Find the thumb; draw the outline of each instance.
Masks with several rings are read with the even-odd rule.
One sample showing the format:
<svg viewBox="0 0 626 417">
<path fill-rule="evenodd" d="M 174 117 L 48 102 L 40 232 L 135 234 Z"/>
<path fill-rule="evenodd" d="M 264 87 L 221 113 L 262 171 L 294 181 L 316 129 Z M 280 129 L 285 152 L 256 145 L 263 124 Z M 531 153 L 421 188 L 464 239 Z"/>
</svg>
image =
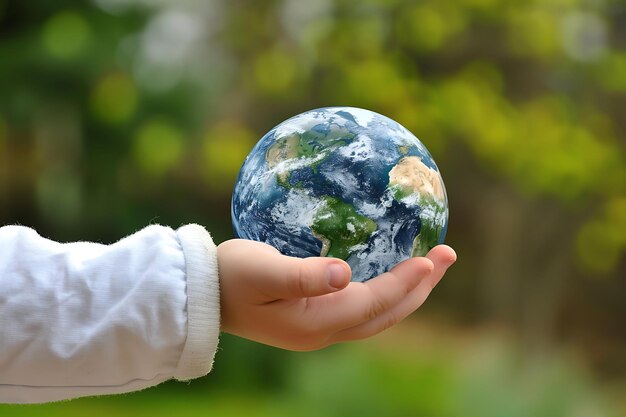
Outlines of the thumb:
<svg viewBox="0 0 626 417">
<path fill-rule="evenodd" d="M 272 266 L 265 269 L 257 275 L 258 283 L 263 285 L 263 292 L 277 299 L 291 299 L 317 296 L 337 291 L 343 288 L 350 282 L 351 272 L 349 265 L 340 259 L 330 258 L 312 257 L 303 259 L 281 255 L 277 256 L 281 259 L 276 259 Z"/>
</svg>

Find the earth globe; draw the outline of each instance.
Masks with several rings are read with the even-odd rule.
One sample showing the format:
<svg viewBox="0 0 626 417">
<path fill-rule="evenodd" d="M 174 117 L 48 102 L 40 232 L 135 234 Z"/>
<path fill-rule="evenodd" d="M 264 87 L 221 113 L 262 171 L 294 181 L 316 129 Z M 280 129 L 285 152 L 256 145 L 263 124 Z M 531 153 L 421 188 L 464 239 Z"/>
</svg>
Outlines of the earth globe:
<svg viewBox="0 0 626 417">
<path fill-rule="evenodd" d="M 448 203 L 444 184 L 438 168 L 425 146 L 410 132 L 397 122 L 372 111 L 349 107 L 329 107 L 304 112 L 281 123 L 264 135 L 251 151 L 240 170 L 233 193 L 231 210 L 234 233 L 237 237 L 264 242 L 276 248 L 283 254 L 296 257 L 329 256 L 344 259 L 352 267 L 352 281 L 365 281 L 389 270 L 396 264 L 412 256 L 423 256 L 433 247 L 444 241 L 448 223 Z"/>
</svg>

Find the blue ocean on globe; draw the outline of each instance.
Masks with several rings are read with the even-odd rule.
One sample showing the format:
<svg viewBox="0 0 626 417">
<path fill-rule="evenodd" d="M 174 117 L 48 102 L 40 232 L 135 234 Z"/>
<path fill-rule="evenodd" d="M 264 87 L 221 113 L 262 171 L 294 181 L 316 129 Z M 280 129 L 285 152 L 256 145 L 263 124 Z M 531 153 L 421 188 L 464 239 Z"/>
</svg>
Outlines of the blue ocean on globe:
<svg viewBox="0 0 626 417">
<path fill-rule="evenodd" d="M 365 281 L 389 270 L 396 264 L 412 256 L 423 256 L 434 246 L 444 241 L 448 223 L 448 204 L 445 188 L 438 168 L 427 149 L 412 133 L 395 121 L 372 111 L 348 107 L 330 107 L 308 111 L 286 120 L 268 132 L 251 151 L 241 169 L 233 192 L 232 205 L 233 228 L 237 237 L 264 242 L 275 247 L 283 254 L 296 257 L 329 256 L 344 259 L 353 269 L 352 281 Z"/>
</svg>

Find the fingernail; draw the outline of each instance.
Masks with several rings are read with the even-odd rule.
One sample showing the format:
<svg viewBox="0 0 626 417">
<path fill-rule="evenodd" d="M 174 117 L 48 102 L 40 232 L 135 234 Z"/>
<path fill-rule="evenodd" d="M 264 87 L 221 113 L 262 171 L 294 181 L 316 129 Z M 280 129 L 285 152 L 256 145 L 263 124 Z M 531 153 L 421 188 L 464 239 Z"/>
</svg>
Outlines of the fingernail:
<svg viewBox="0 0 626 417">
<path fill-rule="evenodd" d="M 328 282 L 330 286 L 336 289 L 344 288 L 346 273 L 346 268 L 340 264 L 336 263 L 328 265 L 327 272 Z"/>
</svg>

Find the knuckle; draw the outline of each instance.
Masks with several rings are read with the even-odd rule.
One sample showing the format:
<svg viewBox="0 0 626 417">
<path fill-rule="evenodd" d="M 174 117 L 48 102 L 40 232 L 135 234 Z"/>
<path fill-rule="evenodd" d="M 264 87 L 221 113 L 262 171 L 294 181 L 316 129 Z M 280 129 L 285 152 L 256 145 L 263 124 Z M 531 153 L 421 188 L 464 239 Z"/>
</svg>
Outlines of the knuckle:
<svg viewBox="0 0 626 417">
<path fill-rule="evenodd" d="M 400 322 L 400 321 L 399 317 L 395 314 L 390 312 L 387 316 L 383 322 L 383 323 L 382 327 L 380 331 L 384 331 L 394 326 Z"/>
<path fill-rule="evenodd" d="M 406 296 L 408 295 L 415 289 L 416 285 L 405 285 L 403 288 L 403 295 Z"/>
<path fill-rule="evenodd" d="M 378 299 L 374 299 L 372 303 L 370 305 L 368 310 L 367 311 L 366 318 L 367 320 L 371 320 L 377 317 L 383 313 L 387 308 L 387 307 L 384 302 Z"/>
<path fill-rule="evenodd" d="M 311 272 L 307 265 L 303 264 L 299 264 L 294 268 L 294 272 L 289 280 L 289 284 L 293 293 L 302 294 L 307 294 L 310 292 L 311 284 Z"/>
</svg>

